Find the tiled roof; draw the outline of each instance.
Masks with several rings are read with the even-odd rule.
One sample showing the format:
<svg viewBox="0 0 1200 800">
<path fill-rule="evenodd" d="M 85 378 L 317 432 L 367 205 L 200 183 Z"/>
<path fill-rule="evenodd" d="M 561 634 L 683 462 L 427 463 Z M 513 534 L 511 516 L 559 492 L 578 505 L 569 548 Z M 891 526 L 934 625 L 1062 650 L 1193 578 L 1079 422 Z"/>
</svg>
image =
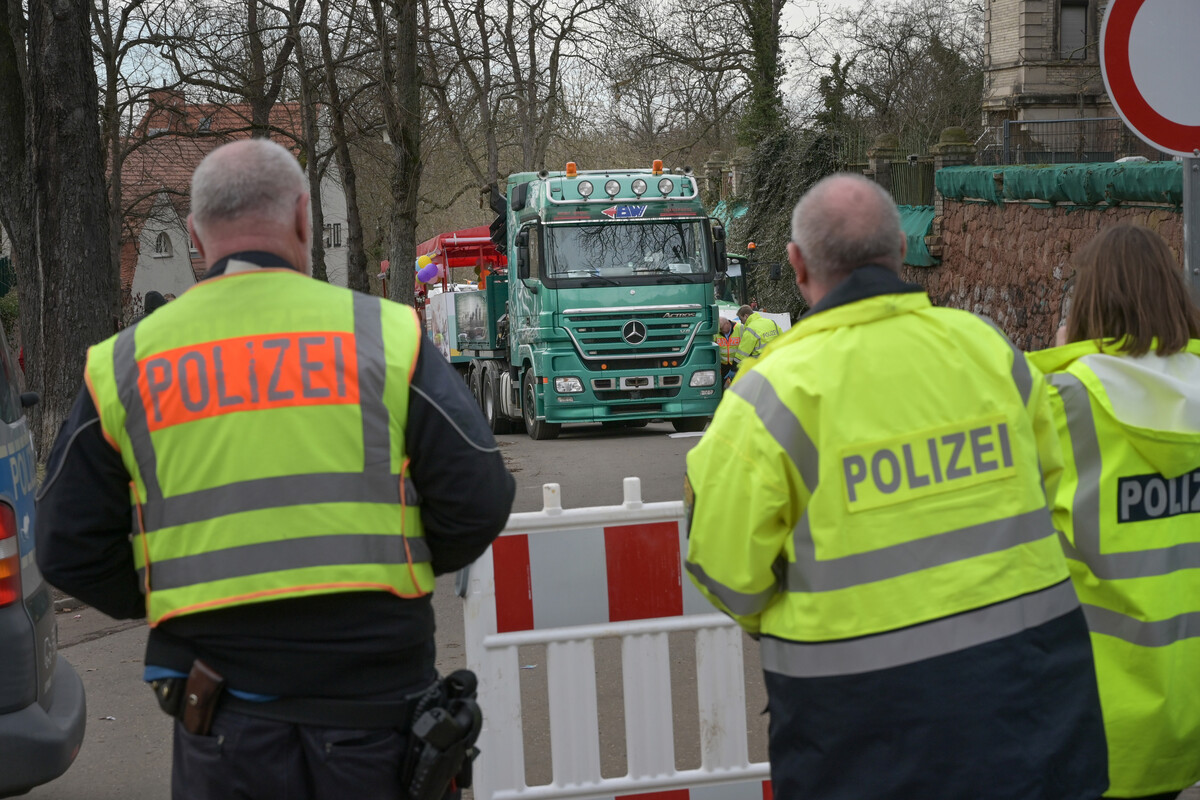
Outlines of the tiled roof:
<svg viewBox="0 0 1200 800">
<path fill-rule="evenodd" d="M 251 106 L 246 103 L 222 104 L 187 104 L 178 93 L 165 89 L 151 93 L 150 106 L 125 145 L 130 148 L 123 162 L 121 180 L 124 211 L 121 253 L 121 285 L 126 298 L 130 292 L 138 258 L 139 237 L 157 197 L 164 196 L 180 219 L 186 219 L 189 209 L 190 178 L 197 165 L 207 154 L 220 145 L 233 140 L 249 138 L 251 134 Z M 299 103 L 276 103 L 270 113 L 271 139 L 298 154 L 302 127 Z M 192 267 L 198 279 L 204 268 L 202 260 L 192 259 Z"/>
</svg>

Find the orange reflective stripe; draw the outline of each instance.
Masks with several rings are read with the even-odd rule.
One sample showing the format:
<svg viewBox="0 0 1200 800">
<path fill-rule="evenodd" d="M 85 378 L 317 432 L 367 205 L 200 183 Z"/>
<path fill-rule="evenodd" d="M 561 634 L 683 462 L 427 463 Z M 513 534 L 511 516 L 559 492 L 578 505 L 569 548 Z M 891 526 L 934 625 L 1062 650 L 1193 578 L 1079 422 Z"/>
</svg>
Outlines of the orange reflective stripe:
<svg viewBox="0 0 1200 800">
<path fill-rule="evenodd" d="M 313 405 L 353 405 L 359 402 L 358 367 L 355 335 L 347 332 L 300 332 L 241 337 L 193 345 L 148 356 L 138 362 L 138 386 L 150 431 L 233 412 Z"/>
</svg>

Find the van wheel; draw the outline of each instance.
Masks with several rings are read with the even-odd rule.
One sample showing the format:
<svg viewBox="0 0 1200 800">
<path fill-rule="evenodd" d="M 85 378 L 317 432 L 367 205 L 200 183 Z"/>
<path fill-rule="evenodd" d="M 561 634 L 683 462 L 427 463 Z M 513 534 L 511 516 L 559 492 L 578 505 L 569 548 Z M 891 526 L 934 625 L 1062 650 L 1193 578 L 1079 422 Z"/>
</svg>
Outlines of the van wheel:
<svg viewBox="0 0 1200 800">
<path fill-rule="evenodd" d="M 526 430 L 531 439 L 538 440 L 547 440 L 557 438 L 561 430 L 561 424 L 547 422 L 536 418 L 536 390 L 535 385 L 536 377 L 531 368 L 525 372 L 522 382 L 522 409 Z"/>
</svg>

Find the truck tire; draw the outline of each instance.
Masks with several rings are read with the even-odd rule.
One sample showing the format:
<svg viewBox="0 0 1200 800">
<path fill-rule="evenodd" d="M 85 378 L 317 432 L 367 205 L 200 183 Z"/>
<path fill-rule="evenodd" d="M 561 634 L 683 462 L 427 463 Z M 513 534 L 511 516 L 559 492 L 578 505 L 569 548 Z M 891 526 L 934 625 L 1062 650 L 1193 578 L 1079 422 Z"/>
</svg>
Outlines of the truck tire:
<svg viewBox="0 0 1200 800">
<path fill-rule="evenodd" d="M 486 366 L 481 370 L 480 385 L 480 403 L 483 414 L 491 431 L 497 435 L 507 434 L 511 432 L 511 421 L 501 414 L 500 382 L 497 370 Z"/>
<path fill-rule="evenodd" d="M 698 417 L 691 417 L 677 418 L 670 420 L 676 432 L 702 432 L 711 418 L 700 416 Z"/>
<path fill-rule="evenodd" d="M 536 418 L 536 377 L 532 369 L 527 369 L 522 380 L 522 409 L 526 430 L 532 440 L 547 440 L 557 438 L 561 430 L 561 424 L 547 422 Z"/>
</svg>

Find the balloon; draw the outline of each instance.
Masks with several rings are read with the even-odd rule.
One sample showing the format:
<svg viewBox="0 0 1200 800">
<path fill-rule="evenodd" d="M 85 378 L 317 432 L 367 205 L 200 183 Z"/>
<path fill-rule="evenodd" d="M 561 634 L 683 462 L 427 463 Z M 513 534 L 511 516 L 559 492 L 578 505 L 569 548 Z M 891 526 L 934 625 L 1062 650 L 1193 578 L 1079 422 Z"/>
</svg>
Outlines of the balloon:
<svg viewBox="0 0 1200 800">
<path fill-rule="evenodd" d="M 434 280 L 438 277 L 439 269 L 439 265 L 432 263 L 426 263 L 417 273 L 417 279 L 423 283 L 428 283 Z"/>
</svg>

